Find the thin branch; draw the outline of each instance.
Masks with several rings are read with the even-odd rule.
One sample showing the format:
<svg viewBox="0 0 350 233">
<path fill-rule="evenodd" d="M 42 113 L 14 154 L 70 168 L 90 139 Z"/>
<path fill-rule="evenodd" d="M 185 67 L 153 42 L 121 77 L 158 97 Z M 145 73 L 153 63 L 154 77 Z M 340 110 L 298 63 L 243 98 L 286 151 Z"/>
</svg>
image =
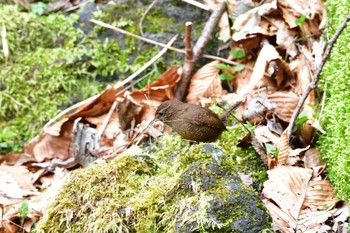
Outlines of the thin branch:
<svg viewBox="0 0 350 233">
<path fill-rule="evenodd" d="M 182 1 L 197 7 L 207 11 L 211 10 L 208 8 L 210 7 L 208 7 L 204 4 L 194 0 L 182 0 Z"/>
<path fill-rule="evenodd" d="M 159 0 L 154 0 L 149 6 L 143 14 L 140 20 L 139 25 L 140 32 L 143 37 L 144 32 L 143 34 L 143 29 L 142 27 L 143 21 L 145 17 L 152 8 L 157 2 Z"/>
<path fill-rule="evenodd" d="M 332 49 L 334 44 L 343 30 L 346 26 L 347 23 L 350 19 L 350 13 L 348 13 L 348 14 L 341 25 L 333 36 L 329 42 L 327 47 L 323 55 L 321 62 L 314 75 L 313 76 L 312 81 L 310 85 L 300 99 L 296 108 L 294 111 L 289 124 L 288 129 L 288 134 L 289 142 L 291 142 L 292 129 L 293 129 L 296 119 L 305 101 L 312 90 L 316 88 L 318 79 L 320 75 L 326 61 Z"/>
<path fill-rule="evenodd" d="M 112 105 L 106 117 L 103 122 L 103 123 L 100 128 L 97 135 L 100 139 L 102 135 L 108 124 L 110 119 L 118 104 L 119 103 L 115 100 Z"/>
<path fill-rule="evenodd" d="M 198 60 L 202 57 L 204 50 L 206 47 L 211 38 L 212 33 L 219 20 L 221 16 L 227 8 L 227 4 L 226 1 L 222 1 L 224 2 L 219 3 L 216 8 L 212 13 L 203 30 L 202 33 L 193 49 L 193 59 L 190 61 L 194 64 L 189 64 L 187 65 L 189 69 L 187 73 L 183 75 L 178 86 L 176 90 L 175 97 L 175 98 L 179 100 L 183 100 L 186 96 L 188 87 L 190 82 L 192 73 L 194 66 Z"/>
<path fill-rule="evenodd" d="M 186 22 L 185 38 L 184 39 L 186 53 L 184 66 L 183 67 L 183 71 L 180 78 L 181 81 L 176 91 L 175 98 L 182 100 L 181 97 L 185 96 L 185 95 L 187 91 L 187 86 L 183 84 L 188 81 L 184 81 L 191 78 L 191 76 L 194 66 L 195 63 L 193 59 L 193 53 L 191 43 L 191 33 L 192 23 L 190 22 Z M 181 94 L 181 96 L 177 96 L 177 94 Z"/>
<path fill-rule="evenodd" d="M 129 32 L 119 28 L 117 28 L 109 24 L 104 23 L 104 22 L 93 19 L 91 19 L 90 22 L 94 23 L 100 26 L 110 29 L 129 36 L 136 38 L 136 39 L 144 41 L 148 43 L 162 47 L 179 53 L 186 54 L 186 51 L 184 50 L 169 46 L 165 44 L 158 42 L 155 41 Z M 202 57 L 207 58 L 213 60 L 217 60 L 221 62 L 233 65 L 240 65 L 241 63 L 236 62 L 226 59 L 216 56 L 204 54 Z M 248 69 L 252 70 L 255 68 L 247 66 L 245 67 Z"/>
</svg>

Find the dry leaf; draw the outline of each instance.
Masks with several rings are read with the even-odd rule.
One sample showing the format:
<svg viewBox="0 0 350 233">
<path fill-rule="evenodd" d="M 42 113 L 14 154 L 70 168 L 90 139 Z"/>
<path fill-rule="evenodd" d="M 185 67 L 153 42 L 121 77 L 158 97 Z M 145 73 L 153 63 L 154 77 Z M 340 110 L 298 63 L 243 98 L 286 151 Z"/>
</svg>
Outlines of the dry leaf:
<svg viewBox="0 0 350 233">
<path fill-rule="evenodd" d="M 221 81 L 218 76 L 220 69 L 216 66 L 220 62 L 215 61 L 210 63 L 209 63 L 204 66 L 197 71 L 193 76 L 190 83 L 189 90 L 186 101 L 190 103 L 198 104 L 201 97 L 207 98 L 215 96 L 219 96 L 225 93 L 221 85 Z"/>
<path fill-rule="evenodd" d="M 65 160 L 71 157 L 71 131 L 73 124 L 65 118 L 63 125 L 60 121 L 54 125 L 50 127 L 56 128 L 56 124 L 60 125 L 61 129 L 60 136 L 53 136 L 45 133 L 40 136 L 29 143 L 24 149 L 23 153 L 30 154 L 34 156 L 37 162 L 42 162 L 42 161 L 54 158 L 58 158 L 62 160 Z M 50 133 L 52 131 L 49 129 Z"/>
<path fill-rule="evenodd" d="M 155 105 L 159 105 L 162 102 L 168 99 L 172 99 L 172 93 L 175 86 L 179 80 L 180 79 L 180 75 L 182 71 L 181 69 L 175 66 L 174 66 L 170 68 L 165 72 L 153 83 L 146 86 L 140 90 L 133 91 L 130 95 L 139 103 L 143 105 L 146 101 L 146 103 L 151 101 L 158 104 Z"/>
<path fill-rule="evenodd" d="M 270 212 L 273 219 L 273 222 L 281 232 L 297 232 L 303 233 L 312 230 L 311 232 L 316 232 L 321 229 L 322 225 L 326 223 L 328 219 L 332 219 L 336 210 L 335 206 L 334 208 L 326 209 L 335 202 L 332 186 L 328 180 L 324 180 L 320 177 L 312 178 L 313 171 L 310 169 L 286 166 L 278 166 L 275 169 L 268 171 L 269 176 L 269 180 L 264 183 L 263 195 L 267 198 L 265 205 Z"/>
<path fill-rule="evenodd" d="M 303 31 L 303 33 L 307 35 L 312 34 L 320 34 L 320 29 L 321 23 L 325 14 L 325 9 L 323 5 L 322 1 L 316 0 L 305 1 L 301 0 L 278 0 L 278 7 L 282 14 L 282 16 L 290 28 L 294 28 L 298 26 L 296 22 L 301 16 L 306 16 L 306 21 L 300 25 L 299 25 Z"/>
<path fill-rule="evenodd" d="M 307 168 L 311 168 L 318 167 L 324 165 L 324 163 L 321 157 L 320 151 L 316 148 L 311 148 L 305 152 L 303 160 L 304 162 L 304 167 Z"/>
<path fill-rule="evenodd" d="M 67 117 L 73 122 L 76 118 L 81 117 L 92 117 L 102 115 L 108 112 L 108 111 L 117 97 L 122 95 L 124 91 L 124 87 L 116 88 L 117 84 L 113 87 L 110 86 L 106 88 L 107 89 L 89 103 L 88 103 L 81 107 L 75 112 Z"/>
<path fill-rule="evenodd" d="M 276 113 L 278 117 L 282 120 L 286 122 L 289 122 L 292 115 L 299 101 L 299 97 L 294 93 L 293 92 L 281 91 L 276 91 L 278 92 L 270 93 L 268 95 L 268 99 L 273 103 L 277 105 L 277 109 Z"/>
</svg>

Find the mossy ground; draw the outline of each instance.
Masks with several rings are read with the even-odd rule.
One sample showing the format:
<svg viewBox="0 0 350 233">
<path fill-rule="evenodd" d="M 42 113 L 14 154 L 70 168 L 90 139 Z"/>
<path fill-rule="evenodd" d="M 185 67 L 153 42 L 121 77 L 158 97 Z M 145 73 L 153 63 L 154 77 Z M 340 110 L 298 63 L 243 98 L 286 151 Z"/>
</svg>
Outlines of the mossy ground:
<svg viewBox="0 0 350 233">
<path fill-rule="evenodd" d="M 237 214 L 242 217 L 239 206 L 235 206 L 234 211 L 229 216 L 221 215 L 221 223 L 211 221 L 207 214 L 209 203 L 212 199 L 214 194 L 223 199 L 227 198 L 223 188 L 225 184 L 221 185 L 220 177 L 214 178 L 219 181 L 210 189 L 204 190 L 200 181 L 203 174 L 198 177 L 192 176 L 190 191 L 186 191 L 181 175 L 192 165 L 196 163 L 205 169 L 206 165 L 212 163 L 213 154 L 203 150 L 203 143 L 196 145 L 189 146 L 188 142 L 174 134 L 162 138 L 158 145 L 153 144 L 145 150 L 144 154 L 135 156 L 121 155 L 107 164 L 97 165 L 92 165 L 86 169 L 80 169 L 74 172 L 66 182 L 62 190 L 55 201 L 37 227 L 36 232 L 175 232 L 179 225 L 194 221 L 199 224 L 196 232 L 209 232 L 214 227 L 225 227 Z M 261 173 L 264 170 L 258 157 L 255 153 L 248 153 L 234 146 L 240 137 L 245 133 L 242 126 L 229 127 L 228 132 L 221 136 L 221 140 L 211 145 L 215 148 L 221 149 L 224 154 L 218 158 L 223 169 L 230 173 L 234 174 L 238 171 L 255 171 L 258 166 Z M 183 223 L 179 224 L 179 214 L 183 219 Z M 198 169 L 188 170 L 192 173 L 196 173 Z"/>
<path fill-rule="evenodd" d="M 328 175 L 336 190 L 336 195 L 340 198 L 350 200 L 350 119 L 350 91 L 349 87 L 350 67 L 350 29 L 349 23 L 336 42 L 322 72 L 320 83 L 320 87 L 326 91 L 326 99 L 324 107 L 322 122 L 323 128 L 328 134 L 320 137 L 318 144 L 322 153 L 322 157 L 326 160 Z M 326 3 L 328 14 L 328 18 L 331 26 L 329 32 L 329 39 L 337 29 L 350 10 L 350 0 L 342 0 L 340 1 L 327 1 Z"/>
</svg>

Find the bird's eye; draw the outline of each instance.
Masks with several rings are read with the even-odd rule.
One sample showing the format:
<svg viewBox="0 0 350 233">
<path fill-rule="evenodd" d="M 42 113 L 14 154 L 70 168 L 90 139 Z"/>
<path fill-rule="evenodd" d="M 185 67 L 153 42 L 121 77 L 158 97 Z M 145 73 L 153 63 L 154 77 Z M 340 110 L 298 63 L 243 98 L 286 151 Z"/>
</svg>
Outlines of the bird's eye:
<svg viewBox="0 0 350 233">
<path fill-rule="evenodd" d="M 159 117 L 160 116 L 163 116 L 165 114 L 163 113 L 165 112 L 162 111 L 158 112 Z"/>
</svg>

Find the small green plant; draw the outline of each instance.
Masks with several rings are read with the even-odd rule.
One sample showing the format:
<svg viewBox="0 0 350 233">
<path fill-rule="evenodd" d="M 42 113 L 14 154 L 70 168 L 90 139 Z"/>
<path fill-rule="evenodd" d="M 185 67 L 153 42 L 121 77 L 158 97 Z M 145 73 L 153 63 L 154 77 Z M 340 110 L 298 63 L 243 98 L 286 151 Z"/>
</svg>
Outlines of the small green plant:
<svg viewBox="0 0 350 233">
<path fill-rule="evenodd" d="M 43 15 L 45 11 L 48 6 L 48 3 L 45 3 L 40 1 L 40 2 L 31 3 L 30 6 L 30 8 L 32 12 L 33 13 L 40 16 L 41 15 Z"/>
<path fill-rule="evenodd" d="M 307 16 L 303 15 L 301 16 L 297 19 L 296 20 L 295 22 L 297 26 L 304 24 L 305 20 L 306 22 L 306 17 Z"/>
<path fill-rule="evenodd" d="M 268 152 L 276 158 L 277 157 L 278 157 L 280 150 L 275 148 L 274 145 L 273 145 L 269 143 L 265 143 L 265 146 Z"/>
<path fill-rule="evenodd" d="M 28 205 L 28 200 L 25 199 L 22 203 L 22 204 L 19 211 L 20 217 L 20 221 L 21 227 L 22 227 L 27 216 L 27 215 L 30 211 Z"/>
<path fill-rule="evenodd" d="M 241 59 L 245 57 L 246 56 L 244 51 L 242 50 L 232 50 L 231 53 L 232 56 L 237 59 Z"/>
<path fill-rule="evenodd" d="M 252 133 L 254 132 L 255 128 L 255 126 L 250 122 L 248 121 L 247 120 L 245 125 L 248 130 Z"/>
<path fill-rule="evenodd" d="M 231 39 L 231 36 L 229 35 L 225 35 L 223 36 L 219 36 L 218 39 L 219 40 L 224 42 L 225 43 Z"/>
</svg>

